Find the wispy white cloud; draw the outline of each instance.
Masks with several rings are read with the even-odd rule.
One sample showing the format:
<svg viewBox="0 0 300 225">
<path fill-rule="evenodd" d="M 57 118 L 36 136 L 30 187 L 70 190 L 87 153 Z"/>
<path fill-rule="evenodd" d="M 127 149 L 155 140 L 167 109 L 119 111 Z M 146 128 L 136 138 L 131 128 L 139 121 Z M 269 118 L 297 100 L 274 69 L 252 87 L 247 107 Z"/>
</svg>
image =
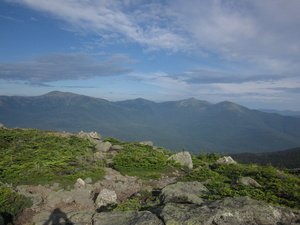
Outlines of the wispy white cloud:
<svg viewBox="0 0 300 225">
<path fill-rule="evenodd" d="M 299 12 L 300 6 L 300 0 L 273 0 L 257 1 L 247 0 L 243 1 L 237 0 L 226 1 L 220 0 L 203 1 L 193 0 L 185 1 L 179 0 L 153 1 L 131 0 L 122 1 L 118 0 L 93 0 L 89 1 L 79 0 L 66 1 L 56 0 L 11 0 L 8 2 L 18 2 L 38 10 L 47 12 L 71 25 L 67 28 L 77 32 L 91 32 L 98 35 L 104 41 L 108 39 L 110 43 L 127 42 L 133 42 L 144 46 L 149 50 L 166 49 L 172 51 L 194 52 L 203 56 L 216 56 L 224 60 L 246 62 L 256 64 L 258 69 L 268 71 L 294 71 L 299 69 L 300 51 L 300 16 Z"/>
<path fill-rule="evenodd" d="M 132 61 L 124 55 L 116 55 L 106 58 L 101 61 L 98 60 L 85 53 L 62 54 L 58 53 L 50 55 L 45 55 L 34 58 L 30 61 L 14 63 L 0 63 L 0 79 L 7 80 L 17 80 L 26 81 L 32 84 L 39 84 L 43 82 L 48 82 L 64 80 L 81 80 L 104 76 L 112 76 L 124 74 L 132 71 L 132 69 L 126 67 Z"/>
</svg>

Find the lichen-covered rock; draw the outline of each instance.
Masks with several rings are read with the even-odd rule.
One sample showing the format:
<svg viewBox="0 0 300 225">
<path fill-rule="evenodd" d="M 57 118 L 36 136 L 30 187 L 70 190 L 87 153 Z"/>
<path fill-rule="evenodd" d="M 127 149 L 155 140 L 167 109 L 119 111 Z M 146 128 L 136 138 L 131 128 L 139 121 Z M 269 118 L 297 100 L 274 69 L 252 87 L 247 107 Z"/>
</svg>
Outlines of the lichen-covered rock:
<svg viewBox="0 0 300 225">
<path fill-rule="evenodd" d="M 238 178 L 236 182 L 237 183 L 242 184 L 247 186 L 258 187 L 262 187 L 259 183 L 252 178 L 250 177 L 240 177 L 242 178 Z"/>
<path fill-rule="evenodd" d="M 195 204 L 186 204 L 170 203 L 164 206 L 160 209 L 156 211 L 158 217 L 163 219 L 166 225 L 179 225 L 202 224 L 209 225 L 213 224 L 218 225 L 239 225 L 243 224 L 260 225 L 283 224 L 294 224 L 299 223 L 300 219 L 300 211 L 272 205 L 255 200 L 248 197 L 234 197 L 232 198 L 225 198 L 221 200 L 208 202 L 204 203 L 200 206 Z"/>
<path fill-rule="evenodd" d="M 237 163 L 236 161 L 232 159 L 233 158 L 229 156 L 225 156 L 219 159 L 215 162 L 215 165 L 226 165 L 233 164 L 237 164 Z"/>
<path fill-rule="evenodd" d="M 86 188 L 84 189 L 74 189 L 69 191 L 63 190 L 54 191 L 49 193 L 45 202 L 46 206 L 50 208 L 54 208 L 55 207 L 61 203 L 67 204 L 71 204 L 75 203 L 82 208 L 92 208 L 94 207 L 94 203 L 91 194 L 91 190 Z"/>
<path fill-rule="evenodd" d="M 40 195 L 32 193 L 28 188 L 29 187 L 25 185 L 21 185 L 16 187 L 17 192 L 24 196 L 29 197 L 31 199 L 32 203 L 34 206 L 38 205 L 44 201 L 44 199 Z"/>
<path fill-rule="evenodd" d="M 98 195 L 96 200 L 95 203 L 97 207 L 106 206 L 112 204 L 116 204 L 117 202 L 117 196 L 116 192 L 111 190 L 105 189 L 104 189 L 100 191 L 99 195 Z"/>
<path fill-rule="evenodd" d="M 79 177 L 74 185 L 75 188 L 84 188 L 86 185 L 85 181 L 82 179 L 80 178 Z"/>
<path fill-rule="evenodd" d="M 91 225 L 92 223 L 92 218 L 95 213 L 96 212 L 85 210 L 75 212 L 71 212 L 67 213 L 58 208 L 56 208 L 51 212 L 47 212 L 45 211 L 38 214 L 34 216 L 33 221 L 35 225 L 43 225 L 47 224 L 51 225 L 60 224 L 67 224 L 86 225 Z"/>
<path fill-rule="evenodd" d="M 110 212 L 104 212 L 95 214 L 93 218 L 93 224 L 96 225 L 134 225 L 163 225 L 163 222 L 156 216 L 150 212 L 146 211 L 114 211 Z"/>
<path fill-rule="evenodd" d="M 101 135 L 96 132 L 92 132 L 88 133 L 82 131 L 80 132 L 76 135 L 80 138 L 85 138 L 90 140 L 91 141 L 98 141 L 102 139 Z"/>
<path fill-rule="evenodd" d="M 143 142 L 138 142 L 143 145 L 153 146 L 153 142 L 151 141 L 141 141 Z"/>
<path fill-rule="evenodd" d="M 95 149 L 100 152 L 105 152 L 109 151 L 112 145 L 110 142 L 100 142 L 96 144 Z"/>
<path fill-rule="evenodd" d="M 98 152 L 97 152 L 93 154 L 95 159 L 98 160 L 105 160 L 106 158 L 102 153 Z"/>
<path fill-rule="evenodd" d="M 176 160 L 174 161 L 178 163 L 182 166 L 185 166 L 189 168 L 189 169 L 193 169 L 193 164 L 192 159 L 190 153 L 186 151 L 181 151 L 183 152 L 180 152 L 168 158 L 168 160 Z"/>
<path fill-rule="evenodd" d="M 169 185 L 162 189 L 161 193 L 159 196 L 161 203 L 165 204 L 170 202 L 177 203 L 192 203 L 199 204 L 203 203 L 203 201 L 199 196 L 199 195 L 206 194 L 209 192 L 207 188 L 202 184 L 198 182 L 180 182 L 173 184 Z"/>
</svg>

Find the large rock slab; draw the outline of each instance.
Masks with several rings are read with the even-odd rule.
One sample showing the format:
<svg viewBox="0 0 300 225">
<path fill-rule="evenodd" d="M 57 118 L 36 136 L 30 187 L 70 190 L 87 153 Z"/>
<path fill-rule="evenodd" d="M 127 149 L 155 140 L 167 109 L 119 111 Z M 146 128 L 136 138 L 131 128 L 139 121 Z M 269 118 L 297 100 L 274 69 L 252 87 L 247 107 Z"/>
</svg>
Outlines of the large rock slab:
<svg viewBox="0 0 300 225">
<path fill-rule="evenodd" d="M 162 189 L 161 193 L 159 196 L 159 198 L 162 204 L 165 204 L 170 202 L 177 203 L 192 203 L 199 204 L 203 203 L 203 200 L 198 196 L 203 194 L 207 194 L 209 191 L 204 185 L 198 182 L 180 182 L 173 184 L 169 185 Z"/>
<path fill-rule="evenodd" d="M 164 223 L 156 216 L 150 212 L 146 211 L 113 211 L 111 212 L 104 212 L 95 214 L 93 218 L 93 225 L 144 225 L 163 225 Z"/>
<path fill-rule="evenodd" d="M 70 212 L 66 213 L 61 210 L 58 207 L 51 212 L 47 212 L 45 211 L 38 214 L 34 217 L 33 221 L 35 225 L 56 225 L 60 224 L 62 225 L 66 224 L 87 225 L 93 225 L 92 218 L 95 213 L 96 212 L 85 210 L 74 212 Z"/>
<path fill-rule="evenodd" d="M 95 149 L 100 152 L 105 152 L 109 151 L 112 146 L 113 145 L 109 142 L 100 142 L 96 144 Z"/>
<path fill-rule="evenodd" d="M 208 202 L 199 206 L 195 204 L 186 204 L 170 203 L 164 206 L 159 210 L 157 211 L 158 217 L 163 219 L 166 225 L 188 225 L 195 224 L 212 225 L 210 224 L 219 225 L 234 225 L 249 224 L 253 225 L 292 224 L 299 224 L 300 220 L 300 210 L 295 210 L 287 208 L 276 206 L 258 201 L 252 199 L 248 197 L 235 197 L 231 198 L 227 198 L 217 201 Z"/>
<path fill-rule="evenodd" d="M 193 169 L 193 164 L 192 159 L 190 153 L 186 151 L 181 151 L 183 152 L 180 152 L 168 158 L 168 160 L 176 160 L 174 161 L 178 163 L 182 166 L 185 166 L 189 168 L 189 169 Z"/>
</svg>

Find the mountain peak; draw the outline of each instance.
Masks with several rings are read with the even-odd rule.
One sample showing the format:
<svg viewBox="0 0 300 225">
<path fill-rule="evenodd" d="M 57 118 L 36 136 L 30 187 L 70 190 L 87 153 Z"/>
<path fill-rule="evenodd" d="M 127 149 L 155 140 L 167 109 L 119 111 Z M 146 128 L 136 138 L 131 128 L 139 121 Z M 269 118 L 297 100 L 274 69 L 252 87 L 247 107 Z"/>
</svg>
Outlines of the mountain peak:
<svg viewBox="0 0 300 225">
<path fill-rule="evenodd" d="M 223 101 L 221 102 L 216 104 L 215 106 L 217 106 L 217 107 L 231 111 L 235 111 L 242 112 L 246 110 L 247 108 L 238 104 L 228 101 Z"/>
<path fill-rule="evenodd" d="M 76 94 L 69 92 L 67 92 L 54 91 L 47 93 L 41 96 L 46 97 L 69 97 L 78 96 L 80 95 Z"/>
<path fill-rule="evenodd" d="M 190 98 L 188 99 L 187 99 L 179 101 L 177 105 L 182 107 L 195 106 L 211 105 L 212 104 L 206 101 L 202 101 L 195 98 Z"/>
</svg>

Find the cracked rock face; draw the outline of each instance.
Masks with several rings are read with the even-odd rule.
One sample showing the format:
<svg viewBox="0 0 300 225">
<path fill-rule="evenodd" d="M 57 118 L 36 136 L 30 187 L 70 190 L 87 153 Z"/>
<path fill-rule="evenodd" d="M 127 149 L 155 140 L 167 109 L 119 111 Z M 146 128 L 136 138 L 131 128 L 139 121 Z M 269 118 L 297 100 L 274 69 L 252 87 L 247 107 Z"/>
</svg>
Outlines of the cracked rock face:
<svg viewBox="0 0 300 225">
<path fill-rule="evenodd" d="M 202 184 L 199 182 L 180 182 L 173 184 L 169 185 L 163 189 L 159 197 L 160 201 L 164 204 L 171 202 L 176 203 L 192 203 L 199 204 L 203 203 L 203 201 L 199 196 L 199 195 L 206 194 L 209 192 L 207 188 Z"/>
<path fill-rule="evenodd" d="M 187 204 L 169 203 L 161 207 L 161 209 L 156 211 L 157 215 L 164 220 L 166 225 L 176 225 L 199 224 L 203 224 L 208 225 L 212 224 L 219 225 L 239 225 L 243 224 L 260 225 L 283 224 L 300 224 L 300 210 L 294 210 L 269 204 L 254 200 L 248 197 L 234 197 L 232 198 L 226 198 L 216 201 L 206 202 L 201 205 L 191 204 Z"/>
</svg>

